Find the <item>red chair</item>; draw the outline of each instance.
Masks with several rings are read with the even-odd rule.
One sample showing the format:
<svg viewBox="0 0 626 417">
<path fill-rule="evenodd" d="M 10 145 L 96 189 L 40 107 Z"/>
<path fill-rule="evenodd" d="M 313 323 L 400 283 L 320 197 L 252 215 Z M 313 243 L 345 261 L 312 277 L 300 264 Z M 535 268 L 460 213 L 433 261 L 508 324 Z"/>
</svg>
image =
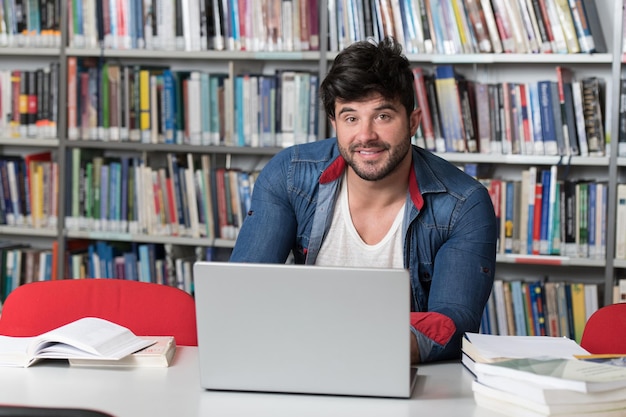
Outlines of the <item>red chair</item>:
<svg viewBox="0 0 626 417">
<path fill-rule="evenodd" d="M 626 303 L 619 303 L 605 306 L 599 309 L 590 316 L 585 326 L 581 340 L 581 346 L 592 354 L 626 354 Z"/>
<path fill-rule="evenodd" d="M 12 336 L 35 336 L 86 316 L 99 317 L 129 328 L 135 335 L 156 336 L 174 336 L 178 346 L 197 346 L 196 315 L 194 297 L 180 289 L 158 284 L 117 279 L 69 279 L 63 280 L 35 282 L 23 285 L 12 291 L 5 301 L 0 318 L 0 334 Z"/>
</svg>

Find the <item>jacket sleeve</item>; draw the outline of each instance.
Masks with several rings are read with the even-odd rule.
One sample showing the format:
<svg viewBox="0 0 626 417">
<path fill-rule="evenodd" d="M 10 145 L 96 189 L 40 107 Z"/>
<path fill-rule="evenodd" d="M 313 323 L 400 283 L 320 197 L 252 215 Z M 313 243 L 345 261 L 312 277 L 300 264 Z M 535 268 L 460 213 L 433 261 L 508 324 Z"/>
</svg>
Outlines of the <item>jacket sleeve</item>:
<svg viewBox="0 0 626 417">
<path fill-rule="evenodd" d="M 235 246 L 231 254 L 230 261 L 236 262 L 285 263 L 294 244 L 296 232 L 296 216 L 288 198 L 287 181 L 287 175 L 283 162 L 286 155 L 283 151 L 271 159 L 255 181 L 251 201 L 251 205 L 239 232 Z"/>
<path fill-rule="evenodd" d="M 435 254 L 430 281 L 422 284 L 428 288 L 427 306 L 419 311 L 430 312 L 414 328 L 422 362 L 460 358 L 461 339 L 465 332 L 478 332 L 484 308 L 492 289 L 495 270 L 497 231 L 495 216 L 488 192 L 484 187 L 478 186 L 455 207 L 448 219 L 439 219 L 439 225 L 446 221 L 450 226 Z"/>
<path fill-rule="evenodd" d="M 410 316 L 411 331 L 415 335 L 420 351 L 420 358 L 428 358 L 431 352 L 442 350 L 450 341 L 454 336 L 456 331 L 456 327 L 452 319 L 442 314 L 434 312 L 412 312 Z M 426 360 L 422 360 L 424 363 Z"/>
</svg>

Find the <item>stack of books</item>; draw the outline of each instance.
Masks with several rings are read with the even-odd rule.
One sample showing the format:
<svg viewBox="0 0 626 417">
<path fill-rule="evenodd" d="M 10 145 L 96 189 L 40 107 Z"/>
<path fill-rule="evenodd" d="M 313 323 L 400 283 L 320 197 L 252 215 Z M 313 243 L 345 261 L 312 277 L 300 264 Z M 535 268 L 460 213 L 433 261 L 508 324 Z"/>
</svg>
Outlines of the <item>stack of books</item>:
<svg viewBox="0 0 626 417">
<path fill-rule="evenodd" d="M 476 377 L 471 386 L 477 405 L 514 417 L 566 416 L 585 417 L 603 417 L 626 416 L 626 366 L 615 366 L 626 361 L 603 363 L 587 360 L 595 357 L 571 339 L 563 337 L 537 336 L 502 336 L 471 333 L 466 333 L 462 343 L 462 363 Z"/>
<path fill-rule="evenodd" d="M 561 416 L 592 417 L 626 416 L 626 367 L 575 359 L 549 358 L 526 358 L 487 363 L 475 363 L 476 380 L 471 383 L 476 405 L 515 417 Z"/>
</svg>

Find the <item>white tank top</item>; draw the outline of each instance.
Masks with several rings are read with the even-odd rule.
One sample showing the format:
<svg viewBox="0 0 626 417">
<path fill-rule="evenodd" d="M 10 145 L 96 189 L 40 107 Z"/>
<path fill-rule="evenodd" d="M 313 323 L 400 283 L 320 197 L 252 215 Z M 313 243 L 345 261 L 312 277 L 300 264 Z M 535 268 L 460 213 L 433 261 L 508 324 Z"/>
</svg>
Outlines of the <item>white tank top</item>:
<svg viewBox="0 0 626 417">
<path fill-rule="evenodd" d="M 341 186 L 339 198 L 335 206 L 332 222 L 327 236 L 324 240 L 316 261 L 316 265 L 329 266 L 347 266 L 370 267 L 403 268 L 403 248 L 402 223 L 404 211 L 404 204 L 400 209 L 391 227 L 381 241 L 373 245 L 366 244 L 359 235 L 352 222 L 349 209 L 347 184 L 346 186 L 345 175 Z"/>
</svg>

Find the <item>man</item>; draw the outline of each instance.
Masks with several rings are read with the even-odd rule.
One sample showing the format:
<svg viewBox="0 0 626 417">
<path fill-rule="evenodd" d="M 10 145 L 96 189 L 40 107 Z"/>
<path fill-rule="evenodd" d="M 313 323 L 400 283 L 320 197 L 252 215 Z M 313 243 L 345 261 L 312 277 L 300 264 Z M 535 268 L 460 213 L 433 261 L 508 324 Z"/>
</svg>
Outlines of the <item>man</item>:
<svg viewBox="0 0 626 417">
<path fill-rule="evenodd" d="M 481 184 L 448 162 L 412 145 L 410 141 L 420 123 L 421 111 L 415 108 L 414 79 L 408 60 L 402 55 L 402 48 L 390 37 L 377 44 L 367 41 L 355 43 L 339 53 L 320 87 L 320 95 L 337 137 L 282 150 L 268 163 L 255 182 L 251 207 L 241 229 L 230 261 L 284 263 L 292 252 L 296 263 L 327 265 L 409 268 L 412 283 L 411 352 L 413 363 L 460 357 L 460 340 L 465 331 L 478 331 L 483 309 L 491 290 L 494 276 L 496 245 L 496 222 L 493 207 L 487 191 Z"/>
</svg>

